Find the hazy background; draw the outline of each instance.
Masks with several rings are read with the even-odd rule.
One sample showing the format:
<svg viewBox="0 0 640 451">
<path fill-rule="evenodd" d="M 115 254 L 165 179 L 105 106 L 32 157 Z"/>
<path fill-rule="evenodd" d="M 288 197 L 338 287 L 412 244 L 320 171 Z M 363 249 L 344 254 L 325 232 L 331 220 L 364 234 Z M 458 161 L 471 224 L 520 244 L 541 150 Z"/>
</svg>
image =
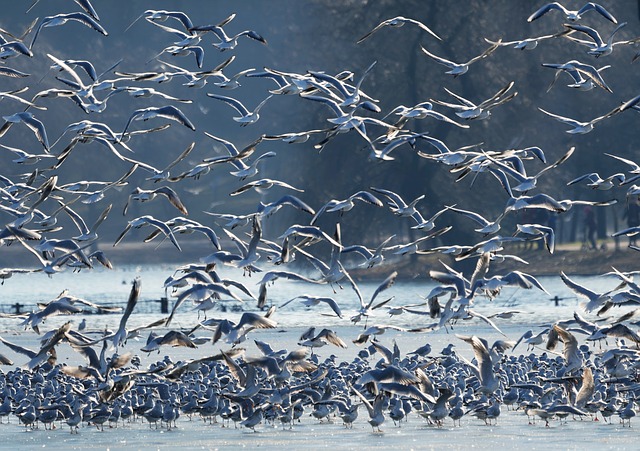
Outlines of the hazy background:
<svg viewBox="0 0 640 451">
<path fill-rule="evenodd" d="M 561 32 L 564 17 L 556 10 L 529 24 L 525 19 L 545 2 L 533 1 L 353 1 L 126 1 L 92 0 L 109 36 L 105 37 L 78 23 L 42 29 L 33 49 L 34 58 L 19 57 L 5 61 L 6 65 L 31 74 L 27 79 L 0 78 L 1 91 L 30 86 L 26 99 L 40 90 L 65 86 L 54 78 L 47 52 L 61 59 L 88 59 L 102 72 L 122 58 L 117 70 L 131 72 L 161 70 L 164 66 L 152 58 L 178 38 L 141 19 L 125 32 L 125 28 L 148 8 L 184 11 L 197 24 L 215 24 L 234 12 L 238 16 L 224 28 L 229 34 L 251 28 L 268 40 L 268 46 L 242 37 L 236 49 L 222 54 L 211 45 L 214 39 L 206 35 L 200 44 L 205 48 L 203 70 L 212 68 L 233 54 L 237 59 L 224 71 L 227 76 L 248 68 L 272 68 L 293 73 L 354 71 L 356 80 L 373 61 L 377 62 L 361 89 L 380 101 L 381 117 L 400 104 L 410 106 L 431 99 L 452 101 L 443 87 L 479 103 L 513 80 L 518 94 L 514 100 L 493 110 L 490 120 L 469 122 L 470 128 L 465 130 L 431 119 L 409 122 L 412 131 L 429 133 L 453 148 L 482 142 L 485 151 L 539 146 L 551 163 L 574 145 L 578 149 L 568 163 L 540 178 L 539 191 L 561 198 L 600 200 L 616 198 L 620 201 L 614 208 L 598 209 L 601 238 L 623 224 L 620 219 L 625 207 L 625 188 L 599 193 L 581 185 L 565 186 L 568 181 L 587 172 L 599 172 L 603 177 L 629 168 L 602 153 L 607 152 L 633 159 L 637 156 L 638 116 L 634 110 L 600 123 L 587 135 L 567 135 L 567 127 L 540 112 L 537 107 L 584 121 L 601 115 L 639 93 L 637 77 L 638 63 L 630 62 L 639 48 L 635 45 L 617 46 L 612 55 L 598 59 L 586 54 L 584 47 L 565 39 L 544 40 L 533 52 L 504 47 L 472 66 L 468 74 L 455 78 L 443 73 L 446 69 L 422 53 L 421 45 L 433 53 L 458 62 L 467 61 L 489 47 L 483 38 L 513 40 Z M 492 175 L 481 174 L 471 189 L 469 177 L 457 183 L 447 167 L 420 158 L 406 145 L 393 151 L 394 162 L 369 161 L 365 142 L 355 133 L 341 134 L 319 152 L 312 147 L 319 138 L 297 145 L 273 141 L 260 143 L 256 155 L 274 150 L 278 157 L 266 160 L 258 177 L 277 178 L 305 190 L 299 197 L 316 209 L 332 198 L 343 199 L 356 191 L 374 186 L 394 190 L 409 200 L 426 193 L 419 207 L 425 217 L 450 204 L 477 211 L 492 220 L 503 208 L 508 197 Z M 262 110 L 260 122 L 243 128 L 231 119 L 236 113 L 225 103 L 206 97 L 207 91 L 235 97 L 252 109 L 276 86 L 270 79 L 242 77 L 240 88 L 228 92 L 210 84 L 201 89 L 186 88 L 179 76 L 166 83 L 125 82 L 121 84 L 146 85 L 177 97 L 195 100 L 189 105 L 175 103 L 196 126 L 196 133 L 171 121 L 133 122 L 133 129 L 172 123 L 167 131 L 134 137 L 130 142 L 136 158 L 162 168 L 194 140 L 195 151 L 174 170 L 180 173 L 208 157 L 226 154 L 223 148 L 204 135 L 205 130 L 242 148 L 264 133 L 273 134 L 328 127 L 329 110 L 323 105 L 293 96 L 273 96 Z M 192 218 L 212 226 L 213 220 L 202 211 L 242 214 L 254 212 L 260 200 L 268 203 L 280 197 L 284 191 L 249 192 L 231 199 L 228 194 L 244 183 L 229 175 L 230 166 L 219 165 L 198 180 L 186 179 L 170 186 L 179 193 Z M 48 110 L 34 112 L 45 125 L 52 144 L 70 123 L 85 119 L 107 123 L 114 131 L 121 131 L 134 109 L 173 103 L 160 98 L 138 99 L 122 94 L 112 96 L 104 113 L 88 115 L 67 99 L 41 99 Z M 343 242 L 372 244 L 393 233 L 420 236 L 409 229 L 411 221 L 396 221 L 389 211 L 362 204 L 343 217 Z M 80 180 L 115 180 L 131 166 L 116 159 L 96 143 L 78 146 L 59 170 L 59 184 Z M 157 188 L 143 179 L 149 175 L 139 170 L 119 193 L 109 193 L 115 208 L 102 228 L 102 243 L 110 245 L 130 219 L 149 213 L 164 221 L 179 214 L 167 202 L 133 203 L 124 219 L 121 212 L 128 195 L 136 187 Z M 612 65 L 603 74 L 613 93 L 598 88 L 586 93 L 566 87 L 570 79 L 563 73 L 553 88 L 546 92 L 555 74 L 541 63 L 562 63 L 575 59 L 598 67 Z M 72 0 L 46 0 L 24 13 L 31 2 L 12 2 L 4 5 L 0 27 L 19 35 L 34 18 L 81 10 Z M 616 40 L 640 37 L 638 1 L 603 2 L 612 15 L 629 24 L 616 35 Z M 355 41 L 383 20 L 399 15 L 421 20 L 442 38 L 442 42 L 413 26 L 382 29 L 358 46 Z M 450 213 L 443 222 L 455 226 L 441 241 L 460 244 L 477 241 L 473 222 Z M 266 237 L 278 237 L 291 223 L 308 223 L 310 217 L 288 209 L 264 221 Z M 33 151 L 42 149 L 32 133 L 23 126 L 13 126 L 0 143 Z M 580 229 L 567 226 L 579 223 L 580 208 L 562 215 L 562 239 L 580 239 Z M 9 152 L 0 152 L 1 172 L 13 180 L 34 168 L 12 164 Z M 605 38 L 616 26 L 592 11 L 580 23 L 597 28 Z M 90 222 L 106 207 L 105 201 L 91 205 L 76 204 L 75 209 Z M 165 54 L 159 58 L 190 70 L 197 70 L 194 57 L 174 57 Z M 0 114 L 7 115 L 21 110 L 17 103 L 0 101 Z M 326 214 L 318 224 L 331 233 L 336 219 Z M 68 134 L 51 151 L 56 154 L 67 145 L 73 134 Z M 529 162 L 526 169 L 532 174 L 543 167 L 541 162 Z M 138 242 L 146 233 L 132 233 L 125 241 Z M 579 9 L 585 2 L 565 1 L 567 8 Z M 427 143 L 418 143 L 418 149 L 435 153 Z M 523 222 L 514 214 L 504 224 Z M 455 119 L 453 112 L 443 107 L 435 108 Z M 373 137 L 382 131 L 370 128 Z M 117 78 L 110 72 L 103 79 Z"/>
</svg>

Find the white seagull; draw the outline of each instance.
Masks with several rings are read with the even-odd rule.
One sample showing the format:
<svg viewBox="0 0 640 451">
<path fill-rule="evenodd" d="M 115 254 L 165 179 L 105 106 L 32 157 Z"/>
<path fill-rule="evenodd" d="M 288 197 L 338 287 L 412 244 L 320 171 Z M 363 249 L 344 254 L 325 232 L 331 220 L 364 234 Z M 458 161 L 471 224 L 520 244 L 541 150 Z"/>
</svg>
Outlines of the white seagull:
<svg viewBox="0 0 640 451">
<path fill-rule="evenodd" d="M 242 116 L 233 117 L 234 120 L 244 126 L 257 122 L 259 118 L 259 112 L 260 110 L 272 96 L 271 94 L 261 102 L 253 111 L 249 111 L 241 102 L 233 98 L 211 93 L 206 93 L 209 97 L 223 101 L 233 107 Z"/>
<path fill-rule="evenodd" d="M 326 297 L 304 294 L 295 297 L 287 301 L 280 306 L 281 308 L 287 305 L 293 301 L 299 299 L 303 305 L 307 307 L 311 307 L 316 306 L 322 302 L 330 306 L 334 313 L 340 318 L 342 318 L 342 313 L 340 308 L 334 299 L 330 297 Z"/>
<path fill-rule="evenodd" d="M 435 55 L 426 50 L 425 48 L 421 47 L 421 50 L 428 56 L 436 61 L 436 62 L 449 68 L 449 69 L 446 73 L 454 76 L 455 77 L 464 74 L 469 71 L 469 66 L 474 63 L 488 56 L 496 50 L 502 42 L 498 41 L 497 43 L 492 45 L 479 55 L 464 63 L 456 63 Z"/>
<path fill-rule="evenodd" d="M 0 129 L 0 137 L 2 137 L 13 123 L 17 123 L 21 122 L 33 131 L 37 138 L 44 147 L 46 152 L 49 152 L 50 147 L 45 127 L 43 123 L 34 117 L 32 113 L 25 111 L 2 117 L 6 122 Z"/>
<path fill-rule="evenodd" d="M 60 14 L 53 16 L 48 16 L 44 18 L 36 30 L 32 41 L 28 49 L 32 49 L 35 42 L 42 28 L 63 25 L 70 21 L 76 21 L 90 28 L 92 28 L 105 36 L 108 35 L 107 31 L 95 20 L 87 14 L 80 12 L 73 12 L 75 13 L 64 14 Z"/>
<path fill-rule="evenodd" d="M 531 22 L 537 19 L 552 10 L 558 10 L 565 14 L 566 19 L 573 22 L 580 20 L 583 14 L 590 11 L 596 11 L 608 20 L 614 23 L 617 23 L 616 18 L 612 15 L 603 7 L 597 3 L 591 2 L 586 3 L 583 7 L 578 10 L 569 10 L 558 2 L 551 2 L 542 6 L 527 19 L 527 22 Z"/>
<path fill-rule="evenodd" d="M 441 38 L 436 34 L 428 27 L 421 22 L 414 19 L 398 16 L 393 18 L 389 19 L 383 21 L 366 34 L 359 39 L 356 43 L 358 44 L 362 42 L 376 32 L 382 28 L 386 26 L 397 28 L 401 27 L 407 23 L 417 25 L 421 29 L 441 41 Z"/>
<path fill-rule="evenodd" d="M 174 106 L 170 105 L 162 107 L 151 107 L 135 110 L 128 120 L 121 134 L 123 138 L 130 125 L 133 120 L 146 120 L 158 117 L 174 120 L 189 128 L 195 132 L 195 127 L 189 119 L 183 114 L 181 110 Z"/>
<path fill-rule="evenodd" d="M 631 44 L 636 42 L 638 40 L 634 39 L 627 41 L 623 41 L 613 42 L 614 37 L 617 32 L 628 23 L 625 22 L 618 25 L 610 35 L 606 42 L 601 37 L 599 33 L 594 29 L 587 26 L 576 24 L 565 24 L 564 26 L 569 29 L 586 34 L 592 39 L 592 41 L 582 40 L 567 34 L 567 38 L 584 45 L 588 47 L 587 53 L 596 57 L 605 56 L 612 53 L 614 46 L 622 44 Z"/>
</svg>

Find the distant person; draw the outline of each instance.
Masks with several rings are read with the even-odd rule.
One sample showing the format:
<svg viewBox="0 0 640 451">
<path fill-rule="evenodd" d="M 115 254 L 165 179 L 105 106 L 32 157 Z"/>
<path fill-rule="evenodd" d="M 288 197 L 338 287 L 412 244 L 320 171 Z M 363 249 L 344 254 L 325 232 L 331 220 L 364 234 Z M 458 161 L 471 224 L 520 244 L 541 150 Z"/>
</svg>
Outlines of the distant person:
<svg viewBox="0 0 640 451">
<path fill-rule="evenodd" d="M 634 196 L 629 198 L 627 204 L 627 208 L 624 215 L 627 220 L 627 224 L 629 228 L 634 227 L 640 226 L 640 196 Z M 629 245 L 636 245 L 636 235 L 629 235 Z"/>
<path fill-rule="evenodd" d="M 596 235 L 597 223 L 596 219 L 595 212 L 592 206 L 588 205 L 583 208 L 584 220 L 584 224 L 585 244 L 588 244 L 589 248 L 593 250 L 597 249 L 597 245 L 595 235 Z"/>
</svg>

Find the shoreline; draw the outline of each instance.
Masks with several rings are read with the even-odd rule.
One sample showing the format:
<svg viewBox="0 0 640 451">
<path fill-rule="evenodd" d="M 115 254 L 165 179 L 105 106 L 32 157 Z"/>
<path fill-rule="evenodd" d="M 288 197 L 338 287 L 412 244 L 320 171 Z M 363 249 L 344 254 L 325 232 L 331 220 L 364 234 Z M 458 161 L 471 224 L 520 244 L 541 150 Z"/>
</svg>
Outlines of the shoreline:
<svg viewBox="0 0 640 451">
<path fill-rule="evenodd" d="M 545 250 L 508 250 L 529 263 L 525 264 L 509 259 L 493 264 L 489 271 L 494 274 L 503 274 L 515 270 L 523 271 L 536 277 L 559 275 L 561 270 L 570 275 L 597 276 L 609 271 L 614 267 L 621 271 L 634 271 L 638 269 L 638 252 L 623 245 L 616 251 L 613 242 L 607 242 L 607 249 L 582 251 L 579 243 L 570 243 L 558 245 L 554 253 L 550 254 Z M 210 246 L 210 242 L 199 240 L 181 242 L 183 252 L 178 252 L 170 243 L 156 248 L 152 243 L 121 243 L 115 248 L 102 248 L 114 266 L 155 264 L 160 261 L 169 266 L 196 263 L 203 257 L 203 247 Z M 451 255 L 434 253 L 425 255 L 409 255 L 397 260 L 388 257 L 383 264 L 369 268 L 359 268 L 355 259 L 350 269 L 351 275 L 358 280 L 373 280 L 387 276 L 391 267 L 398 272 L 398 280 L 413 280 L 421 277 L 428 278 L 428 270 L 441 268 L 441 262 L 451 266 L 468 266 L 471 272 L 477 259 L 471 258 L 463 263 L 457 262 Z M 10 246 L 3 251 L 12 262 L 12 267 L 33 268 L 34 261 L 31 255 L 23 252 L 19 246 Z"/>
</svg>

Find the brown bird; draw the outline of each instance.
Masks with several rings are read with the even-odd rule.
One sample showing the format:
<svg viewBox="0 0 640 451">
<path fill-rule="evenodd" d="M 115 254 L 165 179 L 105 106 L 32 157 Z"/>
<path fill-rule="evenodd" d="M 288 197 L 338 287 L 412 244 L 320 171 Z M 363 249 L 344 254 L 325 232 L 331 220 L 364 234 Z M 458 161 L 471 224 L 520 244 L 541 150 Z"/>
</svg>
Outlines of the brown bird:
<svg viewBox="0 0 640 451">
<path fill-rule="evenodd" d="M 123 215 L 126 215 L 130 201 L 133 200 L 144 202 L 154 200 L 159 195 L 165 196 L 173 206 L 179 210 L 183 215 L 188 216 L 188 211 L 174 190 L 168 186 L 164 186 L 153 190 L 147 190 L 137 187 L 135 189 L 129 196 L 128 200 L 123 210 Z"/>
</svg>

